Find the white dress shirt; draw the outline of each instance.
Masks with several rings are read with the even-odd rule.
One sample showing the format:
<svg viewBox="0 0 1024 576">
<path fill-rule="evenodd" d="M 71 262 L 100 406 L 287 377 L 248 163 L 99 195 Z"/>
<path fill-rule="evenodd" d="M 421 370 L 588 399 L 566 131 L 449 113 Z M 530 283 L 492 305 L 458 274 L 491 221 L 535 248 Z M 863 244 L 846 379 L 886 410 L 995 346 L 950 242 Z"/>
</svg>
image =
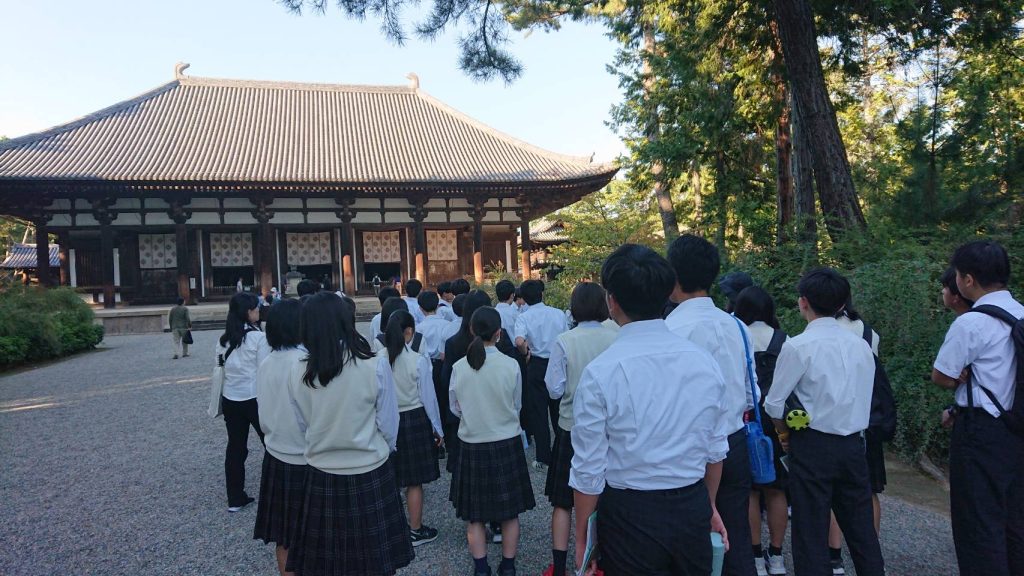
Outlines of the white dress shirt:
<svg viewBox="0 0 1024 576">
<path fill-rule="evenodd" d="M 934 364 L 935 369 L 951 378 L 958 379 L 964 368 L 971 366 L 973 406 L 982 408 L 995 417 L 1000 416 L 999 411 L 980 387 L 986 388 L 994 395 L 1005 410 L 1011 409 L 1015 400 L 1016 359 L 1014 346 L 1009 335 L 1010 327 L 1000 320 L 979 312 L 967 312 L 956 318 L 947 333 Z M 987 294 L 978 299 L 974 306 L 985 304 L 993 305 L 1003 309 L 1018 318 L 1024 317 L 1024 307 L 1012 297 L 1009 291 L 1003 290 Z M 960 384 L 955 393 L 956 404 L 963 407 L 968 407 L 967 384 Z"/>
<path fill-rule="evenodd" d="M 388 382 L 386 374 L 390 373 L 392 382 L 396 388 L 400 386 L 408 387 L 415 386 L 419 400 L 426 412 L 431 423 L 433 431 L 443 438 L 444 435 L 440 418 L 440 412 L 433 384 L 432 369 L 430 362 L 424 355 L 415 353 L 407 344 L 405 352 L 395 360 L 404 360 L 407 354 L 416 360 L 416 382 L 399 382 L 400 376 L 393 370 L 386 351 L 379 355 L 377 373 L 380 385 L 384 385 Z M 403 410 L 403 406 L 397 404 L 398 396 L 396 392 L 396 403 L 400 414 Z"/>
<path fill-rule="evenodd" d="M 256 377 L 259 366 L 272 350 L 267 342 L 263 332 L 254 329 L 247 332 L 243 340 L 238 347 L 233 350 L 225 360 L 224 371 L 223 397 L 233 401 L 247 401 L 257 397 Z M 216 343 L 215 362 L 218 356 L 226 353 L 228 347 L 220 345 L 219 338 Z"/>
<path fill-rule="evenodd" d="M 851 320 L 848 316 L 842 315 L 836 319 L 840 326 L 850 331 L 850 332 L 863 339 L 864 323 L 862 320 Z M 880 336 L 872 329 L 870 346 L 874 355 L 878 356 Z"/>
<path fill-rule="evenodd" d="M 747 327 L 750 337 L 754 353 L 766 351 L 774 335 L 774 329 L 763 321 L 755 321 Z"/>
<path fill-rule="evenodd" d="M 454 312 L 449 303 L 442 300 L 439 303 L 435 313 L 441 318 L 447 321 L 451 321 L 457 318 Z"/>
<path fill-rule="evenodd" d="M 408 311 L 412 314 L 417 325 L 424 320 L 425 316 L 422 310 L 419 306 L 417 298 L 406 296 L 401 298 L 407 303 Z"/>
<path fill-rule="evenodd" d="M 586 367 L 575 394 L 572 444 L 574 449 L 569 484 L 575 489 L 590 495 L 600 494 L 606 484 L 618 489 L 661 490 L 689 486 L 704 478 L 707 464 L 722 461 L 728 452 L 728 440 L 719 425 L 726 415 L 725 384 L 718 365 L 707 352 L 671 332 L 662 319 L 629 323 L 622 326 L 615 341 Z"/>
<path fill-rule="evenodd" d="M 783 345 L 776 366 L 772 385 L 765 399 L 764 408 L 773 419 L 783 419 L 785 415 L 785 403 L 791 393 L 795 393 L 810 417 L 810 428 L 825 433 L 844 436 L 865 431 L 869 422 L 875 370 L 874 357 L 868 344 L 860 337 L 841 327 L 834 317 L 817 318 L 808 324 L 803 333 L 789 338 Z"/>
<path fill-rule="evenodd" d="M 370 340 L 375 339 L 377 335 L 381 334 L 382 332 L 380 324 L 381 324 L 382 314 L 378 313 L 371 319 L 370 326 Z"/>
<path fill-rule="evenodd" d="M 527 311 L 519 314 L 515 326 L 515 338 L 524 338 L 527 342 L 532 356 L 545 359 L 550 358 L 555 340 L 559 335 L 567 331 L 569 327 L 564 312 L 556 308 L 548 307 L 543 301 L 529 307 Z"/>
<path fill-rule="evenodd" d="M 754 407 L 759 399 L 752 394 L 757 390 L 756 381 L 751 382 L 747 362 L 753 362 L 753 349 L 747 357 L 743 337 L 750 341 L 747 328 L 733 316 L 717 308 L 710 297 L 700 297 L 687 300 L 679 304 L 666 319 L 669 329 L 707 351 L 717 360 L 726 384 L 726 404 L 728 408 L 728 415 L 722 424 L 727 434 L 732 434 L 743 428 L 743 414 Z"/>
<path fill-rule="evenodd" d="M 519 313 L 518 309 L 512 304 L 504 302 L 499 302 L 495 307 L 501 317 L 501 322 L 502 326 L 513 340 L 516 337 L 515 330 L 516 319 Z"/>
<path fill-rule="evenodd" d="M 449 337 L 448 333 L 451 323 L 436 314 L 426 315 L 426 317 L 423 322 L 418 325 L 417 329 L 423 336 L 421 346 L 421 351 L 432 360 L 440 360 L 444 350 L 445 341 Z"/>
<path fill-rule="evenodd" d="M 456 315 L 456 319 L 451 321 L 444 332 L 444 340 L 446 341 L 457 333 L 461 329 L 462 319 Z M 442 344 L 442 353 L 444 348 Z"/>
</svg>

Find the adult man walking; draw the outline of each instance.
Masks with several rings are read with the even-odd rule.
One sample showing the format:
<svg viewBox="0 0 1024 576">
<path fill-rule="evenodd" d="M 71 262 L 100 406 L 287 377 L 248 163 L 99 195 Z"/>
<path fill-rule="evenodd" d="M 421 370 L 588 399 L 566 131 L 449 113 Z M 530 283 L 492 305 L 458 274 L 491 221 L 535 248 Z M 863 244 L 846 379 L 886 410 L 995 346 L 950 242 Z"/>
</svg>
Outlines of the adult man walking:
<svg viewBox="0 0 1024 576">
<path fill-rule="evenodd" d="M 189 357 L 188 350 L 189 343 L 184 341 L 186 335 L 191 328 L 191 321 L 189 311 L 185 304 L 184 298 L 177 298 L 177 305 L 170 309 L 168 316 L 168 322 L 174 345 L 174 354 L 173 359 L 179 358 L 179 352 L 182 357 Z"/>
</svg>

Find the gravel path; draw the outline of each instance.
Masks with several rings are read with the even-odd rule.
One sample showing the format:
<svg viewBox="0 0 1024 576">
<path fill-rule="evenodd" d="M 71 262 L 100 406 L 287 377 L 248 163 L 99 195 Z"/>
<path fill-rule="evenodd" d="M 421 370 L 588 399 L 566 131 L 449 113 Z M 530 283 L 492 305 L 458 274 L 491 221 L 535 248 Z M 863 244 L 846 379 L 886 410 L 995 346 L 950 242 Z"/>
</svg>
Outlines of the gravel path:
<svg viewBox="0 0 1024 576">
<path fill-rule="evenodd" d="M 210 420 L 205 412 L 216 332 L 196 332 L 195 356 L 172 361 L 169 335 L 109 337 L 99 350 L 45 366 L 0 376 L 0 527 L 0 549 L 4 550 L 0 573 L 11 575 L 81 574 L 212 575 L 276 575 L 272 549 L 251 540 L 255 505 L 233 515 L 226 512 L 222 465 L 226 436 L 222 420 Z M 883 547 L 890 575 L 956 575 L 948 518 L 888 497 L 883 500 Z M 427 487 L 426 523 L 442 531 L 438 541 L 416 549 L 420 558 L 399 574 L 442 576 L 464 574 L 470 569 L 463 524 L 456 519 L 447 499 L 447 476 Z M 522 516 L 523 532 L 518 564 L 521 574 L 538 575 L 550 561 L 549 525 L 550 509 L 543 495 L 543 474 L 531 471 L 538 507 Z M 246 491 L 258 495 L 262 447 L 252 433 Z M 489 547 L 493 566 L 501 556 L 497 545 Z"/>
</svg>

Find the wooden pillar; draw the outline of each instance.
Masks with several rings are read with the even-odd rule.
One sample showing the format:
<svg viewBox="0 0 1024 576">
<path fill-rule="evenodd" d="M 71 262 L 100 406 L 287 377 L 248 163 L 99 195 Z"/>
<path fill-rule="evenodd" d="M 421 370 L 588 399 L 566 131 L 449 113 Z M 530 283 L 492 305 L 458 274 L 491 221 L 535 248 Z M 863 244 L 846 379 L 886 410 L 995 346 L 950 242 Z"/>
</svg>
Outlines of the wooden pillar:
<svg viewBox="0 0 1024 576">
<path fill-rule="evenodd" d="M 484 200 L 471 200 L 472 208 L 470 212 L 473 219 L 473 257 L 474 279 L 479 284 L 484 282 L 484 270 L 482 256 L 483 245 L 482 228 L 482 220 L 487 211 L 484 208 Z"/>
<path fill-rule="evenodd" d="M 256 205 L 256 209 L 251 212 L 259 224 L 257 241 L 258 253 L 258 293 L 269 292 L 273 284 L 273 264 L 275 256 L 274 241 L 274 234 L 270 222 L 274 214 L 268 207 L 274 199 L 266 197 L 261 197 L 250 200 Z"/>
<path fill-rule="evenodd" d="M 35 220 L 37 261 L 36 272 L 38 285 L 41 287 L 47 287 L 51 286 L 51 277 L 49 257 L 49 244 L 47 224 L 49 219 L 44 216 Z"/>
<path fill-rule="evenodd" d="M 100 220 L 101 230 L 101 256 L 103 272 L 103 286 L 104 308 L 114 308 L 116 304 L 115 299 L 114 279 L 113 232 L 110 220 L 105 221 Z"/>
<path fill-rule="evenodd" d="M 522 217 L 522 222 L 520 227 L 521 231 L 521 272 L 523 280 L 527 280 L 531 278 L 531 263 L 530 259 L 531 249 L 529 218 L 525 214 L 520 216 Z"/>
<path fill-rule="evenodd" d="M 415 276 L 424 286 L 428 285 L 428 264 L 426 244 L 426 237 L 424 225 L 424 220 L 426 216 L 425 199 L 409 199 L 414 206 L 410 213 L 415 223 L 413 232 L 414 236 L 415 270 Z"/>
<path fill-rule="evenodd" d="M 59 247 L 59 258 L 60 262 L 59 275 L 59 285 L 64 286 L 70 285 L 70 271 L 69 248 L 68 244 L 69 240 L 69 236 L 67 232 L 57 233 L 57 240 Z"/>
<path fill-rule="evenodd" d="M 179 297 L 184 298 L 187 304 L 195 304 L 190 285 L 189 279 L 190 275 L 191 263 L 186 223 L 191 216 L 191 212 L 184 208 L 188 200 L 175 199 L 169 202 L 169 215 L 175 224 L 175 230 L 177 273 L 177 289 Z"/>
<path fill-rule="evenodd" d="M 354 198 L 338 196 L 334 201 L 341 207 L 335 214 L 342 220 L 341 235 L 341 254 L 343 291 L 352 297 L 358 292 L 358 286 L 355 275 L 353 256 L 355 251 L 354 244 L 352 221 L 356 212 L 352 208 Z"/>
</svg>

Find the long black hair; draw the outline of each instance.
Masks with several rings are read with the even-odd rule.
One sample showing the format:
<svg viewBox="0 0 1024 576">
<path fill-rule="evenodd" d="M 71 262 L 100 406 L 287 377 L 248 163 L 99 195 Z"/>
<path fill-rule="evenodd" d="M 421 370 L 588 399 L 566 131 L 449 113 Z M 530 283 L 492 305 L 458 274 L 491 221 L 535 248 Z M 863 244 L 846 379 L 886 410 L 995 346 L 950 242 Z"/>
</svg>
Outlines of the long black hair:
<svg viewBox="0 0 1024 576">
<path fill-rule="evenodd" d="M 497 310 L 489 306 L 483 306 L 476 309 L 473 313 L 470 322 L 474 337 L 467 350 L 466 357 L 468 364 L 475 370 L 480 370 L 484 364 L 486 357 L 485 342 L 492 343 L 495 339 L 495 335 L 501 328 L 501 317 Z"/>
<path fill-rule="evenodd" d="M 275 351 L 298 346 L 301 342 L 301 317 L 302 305 L 299 300 L 289 299 L 277 303 L 271 306 L 267 316 L 266 331 L 267 344 Z"/>
<path fill-rule="evenodd" d="M 233 349 L 239 347 L 244 340 L 246 332 L 259 329 L 249 323 L 248 313 L 259 306 L 259 300 L 254 294 L 243 292 L 238 292 L 230 299 L 228 314 L 226 319 L 225 330 L 219 341 L 221 346 Z"/>
<path fill-rule="evenodd" d="M 760 321 L 775 329 L 781 329 L 776 313 L 776 305 L 770 294 L 759 286 L 751 286 L 740 291 L 735 300 L 733 314 L 748 326 L 755 322 Z"/>
<path fill-rule="evenodd" d="M 400 297 L 391 297 L 384 302 L 381 309 L 381 318 L 380 325 L 382 331 L 386 327 L 392 314 L 397 311 L 409 311 L 408 303 Z"/>
<path fill-rule="evenodd" d="M 397 358 L 404 350 L 406 345 L 405 334 L 405 330 L 410 328 L 415 329 L 415 319 L 407 310 L 397 310 L 391 313 L 384 332 L 384 342 L 387 349 L 390 363 L 393 367 Z"/>
<path fill-rule="evenodd" d="M 476 310 L 482 307 L 491 305 L 491 300 L 489 295 L 484 291 L 477 289 L 466 294 L 461 317 L 461 324 L 458 333 L 465 342 L 470 342 L 473 337 L 473 333 L 471 329 L 471 319 Z"/>
<path fill-rule="evenodd" d="M 845 315 L 849 320 L 854 321 L 861 320 L 863 323 L 863 319 L 860 313 L 855 309 L 852 301 L 852 297 L 848 297 L 844 306 L 835 316 L 837 319 Z"/>
<path fill-rule="evenodd" d="M 303 382 L 311 388 L 316 388 L 315 381 L 319 381 L 320 386 L 325 386 L 342 372 L 343 366 L 354 359 L 366 360 L 373 357 L 369 344 L 355 329 L 354 308 L 344 300 L 333 293 L 321 292 L 310 296 L 302 306 L 302 343 L 308 351 Z"/>
</svg>

